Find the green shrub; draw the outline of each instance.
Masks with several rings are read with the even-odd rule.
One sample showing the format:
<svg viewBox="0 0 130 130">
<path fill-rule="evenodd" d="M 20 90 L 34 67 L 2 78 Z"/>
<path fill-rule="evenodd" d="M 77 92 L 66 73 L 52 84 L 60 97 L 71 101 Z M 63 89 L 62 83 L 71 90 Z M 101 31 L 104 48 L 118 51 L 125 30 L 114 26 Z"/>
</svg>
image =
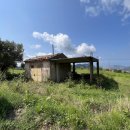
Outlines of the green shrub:
<svg viewBox="0 0 130 130">
<path fill-rule="evenodd" d="M 0 97 L 0 119 L 2 119 L 6 118 L 9 113 L 9 112 L 13 111 L 13 106 L 6 98 L 2 97 Z"/>
</svg>

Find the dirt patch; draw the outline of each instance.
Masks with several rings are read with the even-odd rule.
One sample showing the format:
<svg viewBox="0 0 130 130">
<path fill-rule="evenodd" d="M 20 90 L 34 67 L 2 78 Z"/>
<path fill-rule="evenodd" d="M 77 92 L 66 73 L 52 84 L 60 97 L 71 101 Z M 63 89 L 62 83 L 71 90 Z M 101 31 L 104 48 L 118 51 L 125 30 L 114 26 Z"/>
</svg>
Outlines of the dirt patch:
<svg viewBox="0 0 130 130">
<path fill-rule="evenodd" d="M 24 108 L 19 108 L 17 109 L 12 111 L 11 110 L 7 116 L 7 119 L 12 120 L 18 120 L 26 111 L 26 109 Z"/>
</svg>

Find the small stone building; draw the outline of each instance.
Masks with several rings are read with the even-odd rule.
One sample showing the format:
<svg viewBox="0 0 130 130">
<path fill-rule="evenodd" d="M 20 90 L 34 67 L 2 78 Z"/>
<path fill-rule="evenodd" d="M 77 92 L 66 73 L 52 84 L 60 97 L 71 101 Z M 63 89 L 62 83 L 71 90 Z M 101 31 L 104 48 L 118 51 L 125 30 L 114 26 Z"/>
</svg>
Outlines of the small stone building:
<svg viewBox="0 0 130 130">
<path fill-rule="evenodd" d="M 59 54 L 49 55 L 41 56 L 37 56 L 37 57 L 25 60 L 25 65 L 26 77 L 29 78 L 33 79 L 35 81 L 41 81 L 39 82 L 50 80 L 57 82 L 59 82 L 65 80 L 68 74 L 71 70 L 71 64 L 69 63 L 59 63 L 61 64 L 54 62 L 51 61 L 54 59 L 64 59 L 62 58 L 66 59 L 67 57 L 62 53 L 57 53 Z"/>
<path fill-rule="evenodd" d="M 58 82 L 63 81 L 68 77 L 71 72 L 71 64 L 73 64 L 72 67 L 72 74 L 76 75 L 75 70 L 75 63 L 89 63 L 90 65 L 90 83 L 94 82 L 93 81 L 94 73 L 94 67 L 93 63 L 96 63 L 97 73 L 98 78 L 99 76 L 99 59 L 95 58 L 91 56 L 87 56 L 79 57 L 68 58 L 62 53 L 57 53 L 59 54 L 49 55 L 41 56 L 33 58 L 26 60 L 25 59 L 25 63 L 26 77 L 29 78 L 33 79 L 35 81 L 40 81 L 40 82 L 44 81 L 51 80 L 55 82 Z"/>
</svg>

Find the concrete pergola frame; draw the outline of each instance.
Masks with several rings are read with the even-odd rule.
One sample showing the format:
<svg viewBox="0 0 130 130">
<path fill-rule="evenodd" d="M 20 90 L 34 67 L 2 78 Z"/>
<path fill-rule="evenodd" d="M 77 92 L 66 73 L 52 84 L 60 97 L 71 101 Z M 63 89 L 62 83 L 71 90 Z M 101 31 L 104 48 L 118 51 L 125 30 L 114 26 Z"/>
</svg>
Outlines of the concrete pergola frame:
<svg viewBox="0 0 130 130">
<path fill-rule="evenodd" d="M 97 76 L 99 76 L 99 59 L 89 56 L 90 57 L 84 56 L 86 57 L 81 57 L 69 58 L 65 58 L 55 59 L 51 59 L 50 61 L 61 64 L 62 63 L 73 63 L 73 71 L 75 74 L 75 63 L 79 63 L 88 62 L 90 63 L 90 83 L 92 83 L 93 79 L 93 69 L 94 71 L 93 67 L 93 63 L 96 62 L 97 68 Z"/>
</svg>

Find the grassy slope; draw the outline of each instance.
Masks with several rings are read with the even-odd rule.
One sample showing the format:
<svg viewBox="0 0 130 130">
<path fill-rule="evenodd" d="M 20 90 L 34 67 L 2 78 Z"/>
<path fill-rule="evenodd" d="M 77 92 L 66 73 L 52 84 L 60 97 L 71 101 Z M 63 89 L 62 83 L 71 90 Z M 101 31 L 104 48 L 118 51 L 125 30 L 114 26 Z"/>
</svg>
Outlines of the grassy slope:
<svg viewBox="0 0 130 130">
<path fill-rule="evenodd" d="M 82 81 L 79 83 L 75 83 L 71 81 L 68 81 L 64 83 L 59 83 L 59 84 L 51 82 L 47 83 L 37 83 L 30 81 L 26 82 L 22 79 L 16 79 L 9 81 L 1 81 L 0 84 L 0 130 L 27 130 L 32 129 L 30 130 L 53 129 L 80 130 L 90 129 L 91 130 L 123 130 L 121 129 L 130 130 L 130 98 L 129 100 L 130 92 L 130 74 L 117 73 L 111 72 L 101 71 L 101 74 L 105 76 L 110 79 L 113 79 L 118 85 L 119 89 L 111 90 L 98 89 L 94 86 L 90 86 Z M 82 73 L 87 70 L 79 69 L 78 72 Z"/>
</svg>

